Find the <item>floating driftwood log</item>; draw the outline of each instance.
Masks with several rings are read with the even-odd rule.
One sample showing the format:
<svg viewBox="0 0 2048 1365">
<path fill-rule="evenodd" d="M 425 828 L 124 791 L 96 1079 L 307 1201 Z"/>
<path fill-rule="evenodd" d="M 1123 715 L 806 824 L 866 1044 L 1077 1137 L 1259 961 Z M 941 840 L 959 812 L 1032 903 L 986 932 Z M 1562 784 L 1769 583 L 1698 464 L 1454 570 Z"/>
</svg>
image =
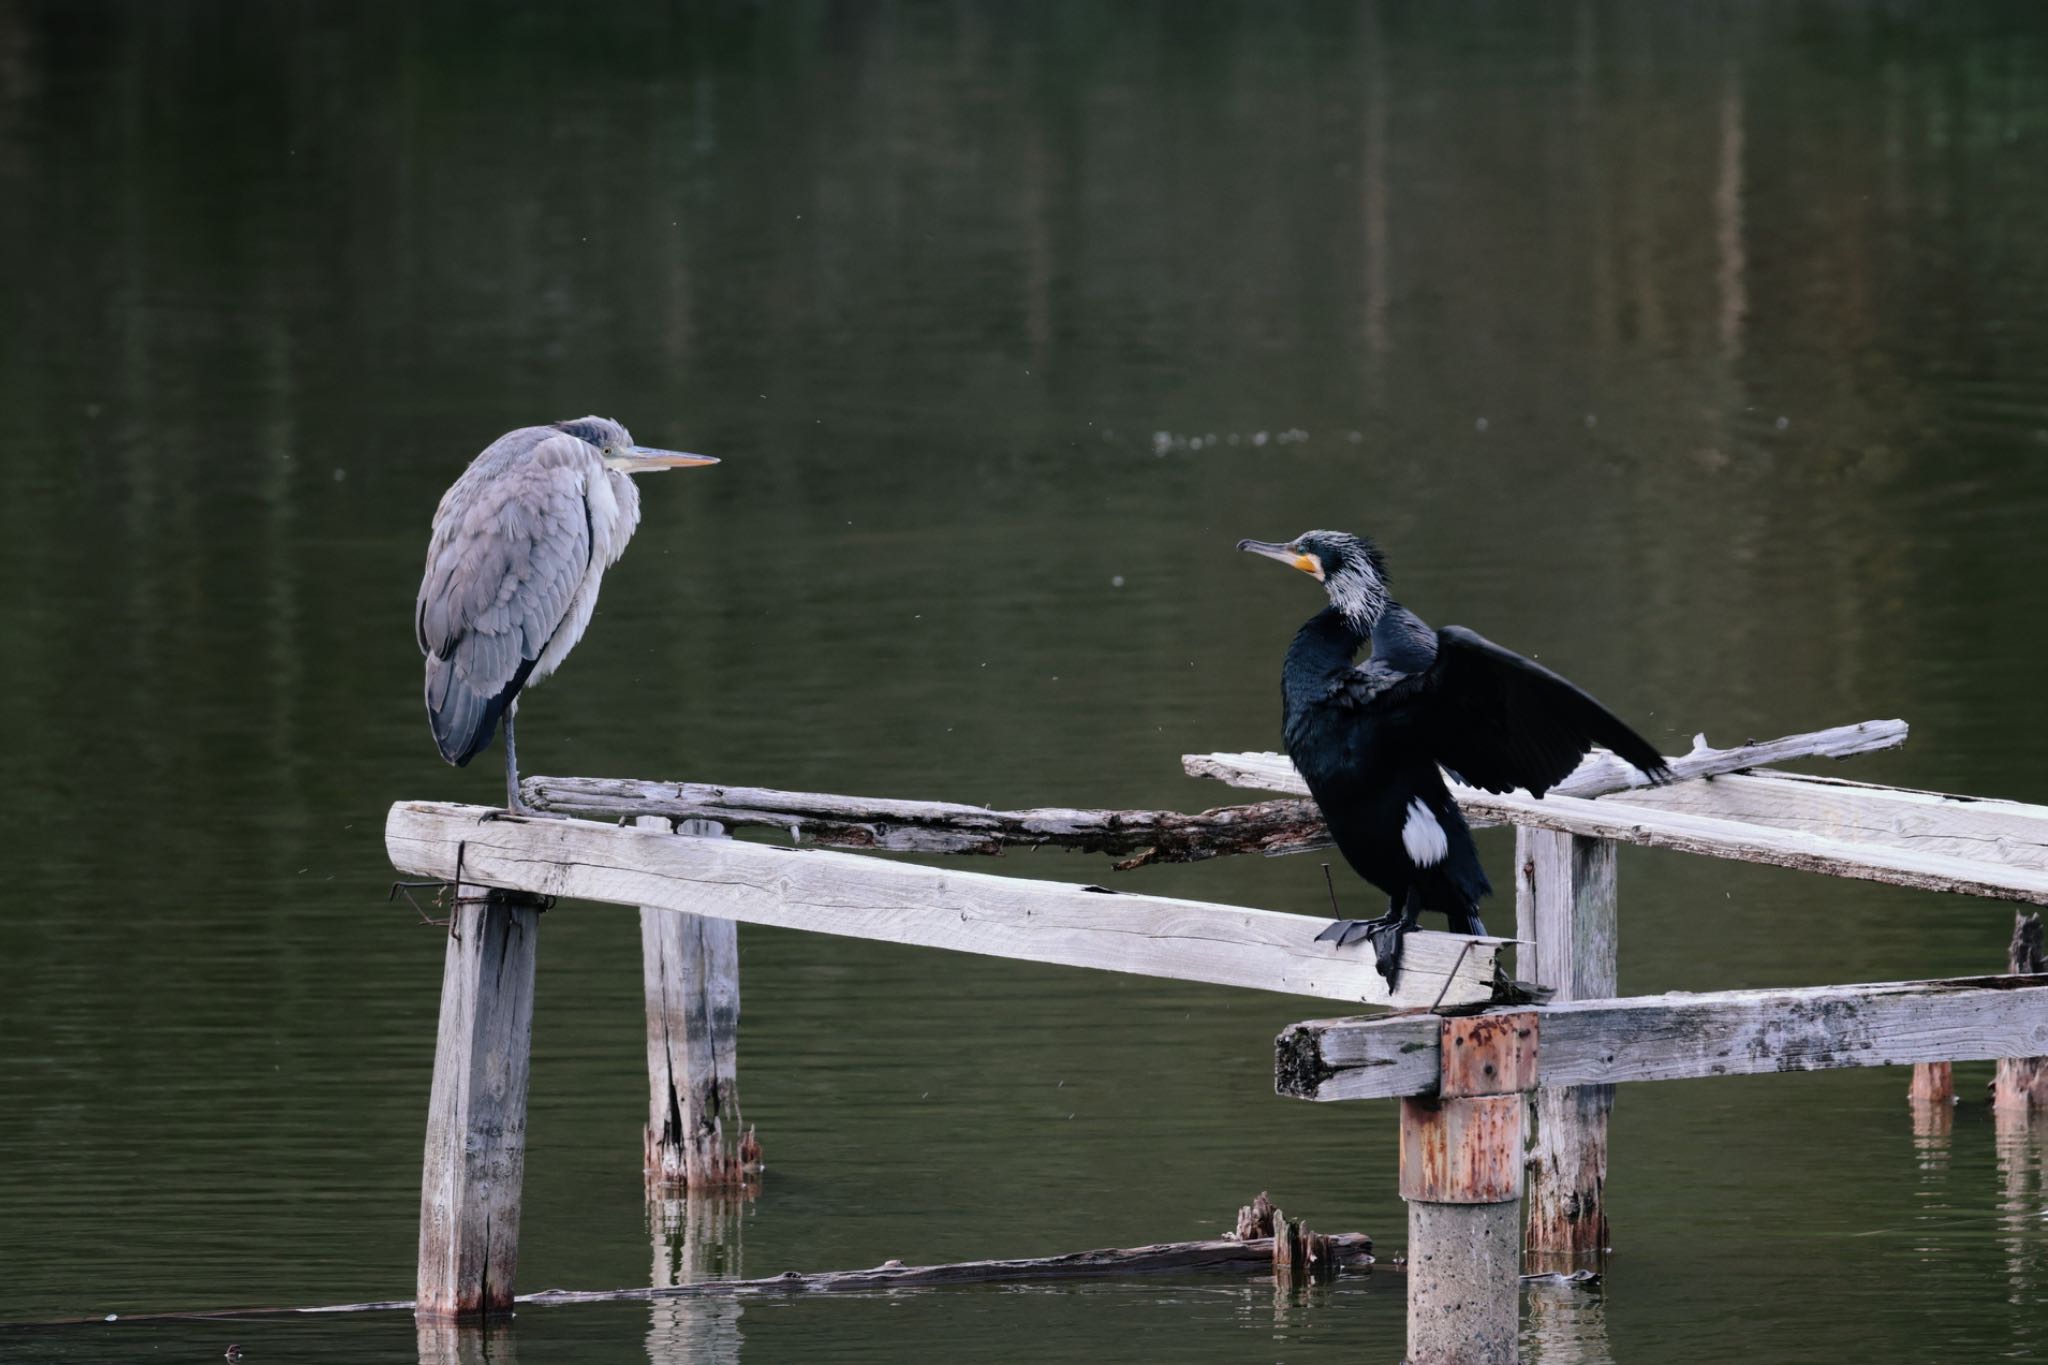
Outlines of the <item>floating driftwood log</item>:
<svg viewBox="0 0 2048 1365">
<path fill-rule="evenodd" d="M 523 783 L 523 795 L 537 809 L 580 817 L 706 819 L 741 827 L 772 828 L 830 847 L 918 853 L 999 855 L 1010 849 L 1052 847 L 1118 857 L 1120 870 L 1154 863 L 1198 861 L 1226 855 L 1297 853 L 1330 846 L 1326 827 L 1313 803 L 1303 799 L 1275 800 L 1197 812 L 1047 808 L 996 810 L 956 803 L 845 796 L 726 785 L 576 777 L 535 777 Z M 1672 764 L 1677 778 L 1713 776 L 1795 758 L 1841 757 L 1900 744 L 1908 731 L 1903 721 L 1875 721 L 1723 749 L 1701 746 Z M 1555 790 L 1562 795 L 1592 797 L 1642 786 L 1637 770 L 1600 751 Z M 1305 791 L 1282 755 L 1208 755 L 1183 760 L 1191 774 L 1232 780 L 1246 769 L 1227 760 L 1260 760 L 1291 791 Z"/>
<path fill-rule="evenodd" d="M 706 1280 L 686 1284 L 594 1290 L 551 1289 L 518 1295 L 510 1301 L 521 1307 L 813 1293 L 841 1293 L 986 1283 L 1227 1273 L 1255 1275 L 1272 1271 L 1277 1260 L 1273 1236 L 1242 1239 L 1233 1236 L 1117 1248 L 1102 1248 L 1045 1257 L 976 1260 L 956 1263 L 908 1265 L 894 1259 L 872 1268 L 804 1273 L 793 1271 L 763 1278 Z M 97 1323 L 243 1319 L 264 1317 L 414 1311 L 418 1301 L 393 1299 L 318 1306 L 251 1307 L 166 1313 L 110 1315 L 19 1325 L 41 1327 Z M 1318 1277 L 1333 1279 L 1341 1268 L 1363 1269 L 1374 1264 L 1372 1237 L 1362 1233 L 1313 1235 L 1327 1255 Z M 17 1324 L 0 1324 L 2 1333 Z"/>
</svg>

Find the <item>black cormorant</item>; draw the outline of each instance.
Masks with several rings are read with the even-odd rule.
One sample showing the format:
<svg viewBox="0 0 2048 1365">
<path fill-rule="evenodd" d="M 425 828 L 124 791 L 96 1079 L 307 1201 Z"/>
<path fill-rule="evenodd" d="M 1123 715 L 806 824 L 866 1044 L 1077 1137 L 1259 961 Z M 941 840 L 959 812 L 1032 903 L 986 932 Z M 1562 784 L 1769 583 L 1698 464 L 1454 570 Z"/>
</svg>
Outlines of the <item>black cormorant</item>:
<svg viewBox="0 0 2048 1365">
<path fill-rule="evenodd" d="M 1441 769 L 1468 785 L 1494 792 L 1525 788 L 1538 797 L 1570 773 L 1595 742 L 1606 746 L 1655 781 L 1669 780 L 1670 772 L 1659 752 L 1587 693 L 1557 674 L 1460 626 L 1434 630 L 1388 596 L 1384 558 L 1372 542 L 1350 534 L 1314 530 L 1283 544 L 1244 540 L 1237 546 L 1307 572 L 1323 584 L 1331 603 L 1298 631 L 1283 663 L 1284 741 L 1345 858 L 1360 875 L 1390 896 L 1389 912 L 1376 920 L 1338 920 L 1317 937 L 1344 946 L 1366 936 L 1375 946 L 1378 969 L 1391 985 L 1398 971 L 1402 941 L 1422 910 L 1443 912 L 1454 932 L 1484 934 L 1476 903 L 1491 889 Z M 1368 643 L 1372 652 L 1362 664 L 1353 659 Z"/>
</svg>

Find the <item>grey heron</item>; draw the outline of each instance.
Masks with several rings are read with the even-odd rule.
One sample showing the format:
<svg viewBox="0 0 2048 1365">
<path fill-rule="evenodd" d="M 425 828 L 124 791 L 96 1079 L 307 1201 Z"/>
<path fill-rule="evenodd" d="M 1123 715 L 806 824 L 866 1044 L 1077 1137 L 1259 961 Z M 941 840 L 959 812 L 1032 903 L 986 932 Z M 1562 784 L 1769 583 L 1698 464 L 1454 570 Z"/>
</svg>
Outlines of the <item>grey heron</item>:
<svg viewBox="0 0 2048 1365">
<path fill-rule="evenodd" d="M 425 659 L 425 700 L 430 726 L 443 758 L 462 766 L 487 746 L 502 716 L 509 811 L 535 815 L 520 798 L 513 724 L 520 692 L 555 672 L 589 625 L 604 572 L 620 558 L 640 519 L 640 501 L 632 474 L 718 463 L 713 457 L 640 447 L 616 421 L 593 416 L 507 432 L 479 454 L 439 501 L 416 607 L 416 638 Z"/>
</svg>

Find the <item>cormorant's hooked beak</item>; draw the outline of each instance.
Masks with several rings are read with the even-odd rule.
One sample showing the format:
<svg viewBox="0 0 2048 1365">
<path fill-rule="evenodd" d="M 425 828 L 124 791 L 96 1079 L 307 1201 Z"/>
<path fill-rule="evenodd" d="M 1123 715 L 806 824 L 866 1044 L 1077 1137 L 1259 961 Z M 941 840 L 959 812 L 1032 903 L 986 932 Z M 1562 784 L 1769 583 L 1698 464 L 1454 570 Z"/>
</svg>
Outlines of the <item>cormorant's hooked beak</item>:
<svg viewBox="0 0 2048 1365">
<path fill-rule="evenodd" d="M 1310 553 L 1303 552 L 1288 544 L 1264 542 L 1250 539 L 1244 539 L 1239 541 L 1236 549 L 1258 554 L 1275 560 L 1312 576 L 1321 582 L 1324 578 L 1323 566 L 1319 557 Z"/>
<path fill-rule="evenodd" d="M 628 474 L 713 465 L 720 462 L 716 457 L 637 446 L 610 452 L 604 458 L 608 467 Z"/>
</svg>

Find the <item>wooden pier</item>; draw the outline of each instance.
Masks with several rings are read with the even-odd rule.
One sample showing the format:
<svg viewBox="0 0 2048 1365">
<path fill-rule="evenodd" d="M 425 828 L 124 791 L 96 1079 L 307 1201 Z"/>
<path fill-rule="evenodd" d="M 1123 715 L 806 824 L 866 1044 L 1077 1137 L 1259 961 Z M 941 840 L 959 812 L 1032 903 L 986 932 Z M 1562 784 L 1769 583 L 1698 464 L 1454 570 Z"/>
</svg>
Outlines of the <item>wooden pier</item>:
<svg viewBox="0 0 2048 1365">
<path fill-rule="evenodd" d="M 646 968 L 649 1105 L 645 1152 L 650 1198 L 756 1185 L 760 1151 L 738 1105 L 736 922 L 1301 995 L 1401 1013 L 1302 1022 L 1278 1039 L 1275 1082 L 1280 1094 L 1315 1100 L 1399 1099 L 1402 1191 L 1410 1206 L 1409 1351 L 1412 1360 L 1513 1360 L 1522 1257 L 1549 1269 L 1595 1261 L 1608 1244 L 1606 1121 L 1618 1085 L 1630 1081 L 2048 1055 L 2048 978 L 2015 957 L 2015 975 L 1962 980 L 1620 998 L 1614 961 L 1619 915 L 1613 848 L 1623 842 L 2037 904 L 2048 903 L 2048 809 L 1760 771 L 1758 764 L 1862 752 L 1902 742 L 1907 727 L 1891 720 L 1675 758 L 1676 784 L 1645 790 L 1621 763 L 1597 753 L 1545 800 L 1457 790 L 1470 820 L 1517 824 L 1516 939 L 1415 932 L 1394 990 L 1358 955 L 1313 941 L 1319 921 L 1260 909 L 897 862 L 876 851 L 991 855 L 1009 847 L 1051 845 L 1110 854 L 1123 866 L 1326 847 L 1327 834 L 1286 759 L 1261 753 L 1188 756 L 1187 771 L 1282 794 L 1279 799 L 1197 813 L 1049 808 L 1025 811 L 678 783 L 533 778 L 525 791 L 537 808 L 580 818 L 523 820 L 475 806 L 405 801 L 390 810 L 386 845 L 401 874 L 456 883 L 423 1181 L 418 1311 L 425 1319 L 488 1313 L 513 1299 L 535 952 L 545 897 L 638 907 Z M 2040 1069 L 2015 1063 L 2008 1110 L 2048 1101 Z M 852 852 L 752 842 L 726 833 L 751 828 Z"/>
</svg>

